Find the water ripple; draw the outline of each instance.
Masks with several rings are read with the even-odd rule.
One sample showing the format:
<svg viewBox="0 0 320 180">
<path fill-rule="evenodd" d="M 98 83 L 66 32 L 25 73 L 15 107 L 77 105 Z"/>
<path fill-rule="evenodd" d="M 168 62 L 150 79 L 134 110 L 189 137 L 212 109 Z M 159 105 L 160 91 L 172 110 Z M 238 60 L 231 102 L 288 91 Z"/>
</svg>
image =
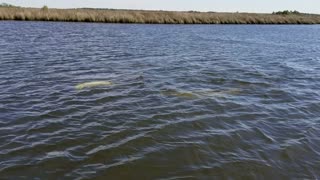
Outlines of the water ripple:
<svg viewBox="0 0 320 180">
<path fill-rule="evenodd" d="M 141 179 L 206 179 L 210 178 L 225 179 L 286 179 L 290 178 L 307 179 L 315 179 L 319 177 L 320 148 L 319 143 L 320 91 L 319 26 L 223 26 L 127 25 L 71 23 L 11 22 L 0 22 L 0 80 L 0 160 L 0 177 L 6 179 L 30 178 L 35 179 L 61 178 L 74 179 Z M 82 83 L 95 81 L 111 81 L 112 85 L 77 90 L 75 86 Z"/>
</svg>

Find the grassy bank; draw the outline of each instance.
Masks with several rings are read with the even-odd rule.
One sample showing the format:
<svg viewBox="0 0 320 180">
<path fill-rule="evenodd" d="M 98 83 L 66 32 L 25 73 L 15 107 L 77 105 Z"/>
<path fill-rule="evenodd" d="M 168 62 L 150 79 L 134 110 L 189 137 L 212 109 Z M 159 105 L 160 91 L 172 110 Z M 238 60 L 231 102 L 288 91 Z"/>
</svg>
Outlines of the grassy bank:
<svg viewBox="0 0 320 180">
<path fill-rule="evenodd" d="M 226 13 L 204 12 L 185 12 L 163 11 L 152 11 L 130 10 L 91 9 L 50 9 L 46 7 L 40 9 L 36 8 L 5 7 L 4 7 L 0 7 L 0 20 L 13 20 L 36 21 L 56 21 L 79 22 L 92 22 L 115 23 L 135 23 L 158 24 L 320 24 L 320 15 L 315 15 L 296 13 L 280 13 L 266 14 L 244 13 Z"/>
</svg>

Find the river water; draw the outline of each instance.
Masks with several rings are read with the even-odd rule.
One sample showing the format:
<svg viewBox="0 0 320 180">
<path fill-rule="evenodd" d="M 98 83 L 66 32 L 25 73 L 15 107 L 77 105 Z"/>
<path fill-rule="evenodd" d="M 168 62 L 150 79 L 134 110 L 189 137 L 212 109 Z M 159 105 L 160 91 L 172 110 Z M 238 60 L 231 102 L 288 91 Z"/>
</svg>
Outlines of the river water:
<svg viewBox="0 0 320 180">
<path fill-rule="evenodd" d="M 0 22 L 0 177 L 4 179 L 136 179 L 211 179 L 216 178 L 255 179 L 320 178 L 320 26 L 268 25 L 147 25 L 33 22 L 7 22 Z M 78 89 L 76 85 L 103 80 L 104 84 Z"/>
</svg>

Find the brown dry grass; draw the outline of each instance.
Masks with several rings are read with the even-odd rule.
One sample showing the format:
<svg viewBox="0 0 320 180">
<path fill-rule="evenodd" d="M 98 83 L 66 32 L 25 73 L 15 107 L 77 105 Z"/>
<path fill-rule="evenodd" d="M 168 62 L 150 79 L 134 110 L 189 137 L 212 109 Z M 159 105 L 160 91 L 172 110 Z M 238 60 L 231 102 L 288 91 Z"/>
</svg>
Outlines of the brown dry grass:
<svg viewBox="0 0 320 180">
<path fill-rule="evenodd" d="M 157 24 L 320 24 L 320 15 L 296 14 L 285 15 L 269 14 L 241 13 L 227 13 L 201 12 L 185 12 L 163 11 L 152 11 L 130 10 L 86 9 L 47 9 L 29 8 L 7 7 L 0 7 L 0 20 L 13 20 L 36 21 L 55 21 L 78 22 L 92 22 L 115 23 L 134 23 Z"/>
</svg>

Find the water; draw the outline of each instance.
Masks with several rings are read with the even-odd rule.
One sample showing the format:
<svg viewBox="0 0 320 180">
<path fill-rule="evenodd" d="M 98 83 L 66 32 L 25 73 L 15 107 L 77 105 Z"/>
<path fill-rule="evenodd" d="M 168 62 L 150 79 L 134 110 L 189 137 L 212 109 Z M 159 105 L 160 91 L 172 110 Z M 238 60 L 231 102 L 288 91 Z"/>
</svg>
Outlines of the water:
<svg viewBox="0 0 320 180">
<path fill-rule="evenodd" d="M 40 179 L 199 179 L 225 178 L 248 179 L 267 178 L 302 178 L 313 179 L 320 178 L 320 26 L 195 25 L 135 25 L 33 22 L 0 22 L 0 179 L 15 179 L 19 178 Z M 112 85 L 87 88 L 79 90 L 75 88 L 78 84 L 93 81 L 111 81 Z"/>
</svg>

